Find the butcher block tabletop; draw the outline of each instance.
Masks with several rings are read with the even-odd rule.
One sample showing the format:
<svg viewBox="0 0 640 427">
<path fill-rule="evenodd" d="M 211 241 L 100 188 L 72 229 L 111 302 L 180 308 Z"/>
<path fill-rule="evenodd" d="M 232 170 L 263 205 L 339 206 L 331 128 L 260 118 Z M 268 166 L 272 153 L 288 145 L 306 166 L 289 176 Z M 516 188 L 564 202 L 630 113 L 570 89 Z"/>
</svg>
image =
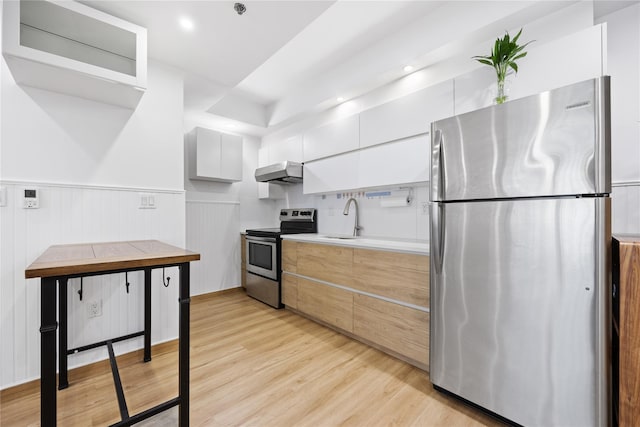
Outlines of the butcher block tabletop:
<svg viewBox="0 0 640 427">
<path fill-rule="evenodd" d="M 67 276 L 123 269 L 131 269 L 149 267 L 159 265 L 176 264 L 200 260 L 200 254 L 155 240 L 132 241 L 57 245 L 51 246 L 25 270 L 25 278 Z"/>
</svg>

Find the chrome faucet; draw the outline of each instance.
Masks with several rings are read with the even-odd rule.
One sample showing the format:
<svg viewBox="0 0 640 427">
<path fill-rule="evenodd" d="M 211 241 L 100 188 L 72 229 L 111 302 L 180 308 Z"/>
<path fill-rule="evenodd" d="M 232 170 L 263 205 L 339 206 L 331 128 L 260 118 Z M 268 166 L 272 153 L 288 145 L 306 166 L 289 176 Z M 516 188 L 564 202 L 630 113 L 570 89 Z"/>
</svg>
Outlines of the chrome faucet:
<svg viewBox="0 0 640 427">
<path fill-rule="evenodd" d="M 362 228 L 358 223 L 358 204 L 355 198 L 350 198 L 346 203 L 343 213 L 345 216 L 349 214 L 349 208 L 352 201 L 355 206 L 355 219 L 353 235 L 355 238 L 358 234 L 358 231 L 362 229 Z"/>
</svg>

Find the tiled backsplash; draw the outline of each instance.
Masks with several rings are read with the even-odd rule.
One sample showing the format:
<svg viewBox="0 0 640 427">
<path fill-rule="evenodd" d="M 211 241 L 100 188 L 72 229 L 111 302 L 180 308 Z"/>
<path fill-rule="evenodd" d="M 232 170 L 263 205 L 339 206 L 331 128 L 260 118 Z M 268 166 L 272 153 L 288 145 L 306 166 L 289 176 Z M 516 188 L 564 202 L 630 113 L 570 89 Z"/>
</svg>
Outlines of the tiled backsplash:
<svg viewBox="0 0 640 427">
<path fill-rule="evenodd" d="M 359 208 L 359 224 L 362 228 L 359 235 L 371 237 L 429 240 L 428 191 L 427 185 L 410 187 L 412 195 L 412 200 L 409 206 L 395 207 L 382 207 L 381 202 L 384 198 L 366 196 L 373 190 L 363 190 L 340 193 L 332 193 L 324 195 L 302 195 L 302 185 L 286 186 L 287 197 L 280 202 L 279 208 L 312 207 L 318 209 L 318 230 L 320 234 L 344 234 L 349 235 L 353 233 L 355 209 L 351 205 L 348 217 L 342 214 L 349 197 L 353 197 L 357 200 Z M 392 193 L 399 188 L 391 189 Z"/>
</svg>

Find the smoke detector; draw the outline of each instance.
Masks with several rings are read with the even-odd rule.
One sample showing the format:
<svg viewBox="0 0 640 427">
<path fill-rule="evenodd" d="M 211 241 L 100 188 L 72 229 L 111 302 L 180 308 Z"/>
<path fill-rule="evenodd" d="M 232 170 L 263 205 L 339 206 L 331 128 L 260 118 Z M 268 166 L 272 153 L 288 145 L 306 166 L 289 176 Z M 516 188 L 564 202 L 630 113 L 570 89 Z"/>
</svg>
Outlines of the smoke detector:
<svg viewBox="0 0 640 427">
<path fill-rule="evenodd" d="M 246 12 L 246 7 L 243 3 L 239 3 L 239 2 L 234 4 L 234 10 L 239 14 L 237 15 L 241 15 Z"/>
</svg>

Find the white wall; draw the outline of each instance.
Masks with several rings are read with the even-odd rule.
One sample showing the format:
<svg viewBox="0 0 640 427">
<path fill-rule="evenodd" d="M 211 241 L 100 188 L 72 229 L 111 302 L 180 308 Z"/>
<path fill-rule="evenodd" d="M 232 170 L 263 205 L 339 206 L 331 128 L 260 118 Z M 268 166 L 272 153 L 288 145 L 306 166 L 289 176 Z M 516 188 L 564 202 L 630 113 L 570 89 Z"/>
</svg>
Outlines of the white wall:
<svg viewBox="0 0 640 427">
<path fill-rule="evenodd" d="M 611 110 L 612 180 L 613 184 L 612 203 L 612 229 L 614 233 L 631 233 L 640 234 L 640 4 L 636 4 L 603 17 L 599 22 L 606 22 L 608 31 L 607 48 L 608 72 L 611 76 Z"/>
<path fill-rule="evenodd" d="M 0 209 L 1 260 L 0 291 L 0 387 L 4 388 L 39 377 L 39 347 L 40 305 L 38 279 L 24 280 L 24 269 L 50 245 L 64 243 L 149 239 L 156 239 L 180 246 L 185 246 L 185 199 L 183 187 L 182 78 L 180 71 L 150 61 L 148 89 L 134 111 L 38 89 L 17 86 L 3 59 L 1 66 L 0 186 L 7 188 L 8 204 Z M 72 347 L 142 329 L 142 279 L 138 273 L 129 276 L 132 285 L 130 294 L 125 293 L 123 274 L 85 280 L 83 303 L 79 302 L 77 294 L 78 283 L 73 282 L 69 290 L 69 342 Z M 177 271 L 166 272 L 174 279 L 168 290 L 160 285 L 161 272 L 154 272 L 153 289 L 152 341 L 156 343 L 177 338 Z M 41 208 L 36 210 L 22 210 L 20 196 L 25 185 L 40 188 Z M 69 366 L 73 367 L 108 357 L 104 348 L 69 357 Z M 93 300 L 103 300 L 103 317 L 88 319 L 85 303 Z M 141 191 L 155 194 L 157 209 L 139 209 Z M 142 347 L 141 338 L 117 344 L 116 354 Z"/>
<path fill-rule="evenodd" d="M 416 71 L 404 77 L 361 96 L 318 114 L 300 120 L 285 127 L 278 127 L 262 139 L 262 146 L 280 143 L 307 130 L 360 112 L 448 80 L 479 70 L 483 74 L 485 66 L 469 58 L 474 55 L 488 54 L 494 39 L 481 41 L 474 40 L 459 56 Z M 540 19 L 524 24 L 523 40 L 537 40 L 527 50 L 531 52 L 537 49 L 548 50 L 544 46 L 561 38 L 591 27 L 593 23 L 593 5 L 589 2 L 579 2 Z M 511 35 L 518 31 L 520 27 L 510 30 Z M 553 69 L 553 64 L 549 63 L 547 67 Z M 522 62 L 526 68 L 526 58 Z"/>
<path fill-rule="evenodd" d="M 258 187 L 254 177 L 254 172 L 258 165 L 258 151 L 261 141 L 256 137 L 243 136 L 243 180 L 235 183 L 222 183 L 189 179 L 188 164 L 184 172 L 184 184 L 186 191 L 186 246 L 201 254 L 201 262 L 192 265 L 191 273 L 193 278 L 192 296 L 240 286 L 240 232 L 250 228 L 274 227 L 279 225 L 275 201 L 258 199 Z M 185 118 L 184 133 L 189 133 L 197 126 L 213 129 L 225 133 L 232 133 L 228 130 L 217 129 L 200 116 L 187 114 Z"/>
<path fill-rule="evenodd" d="M 602 57 L 602 29 L 593 25 L 593 11 L 591 3 L 581 2 L 524 26 L 523 40 L 537 40 L 528 48 L 529 54 L 520 61 L 521 73 L 515 79 L 512 97 L 516 98 L 602 75 L 604 68 Z M 490 105 L 494 96 L 495 75 L 490 68 L 471 60 L 470 55 L 446 61 L 416 72 L 326 112 L 291 125 L 263 138 L 263 146 L 278 144 L 290 137 L 327 122 L 354 114 L 452 78 L 455 82 L 454 101 L 456 114 Z M 361 231 L 362 236 L 429 240 L 429 215 L 423 212 L 423 203 L 428 202 L 428 188 L 426 184 L 414 186 L 414 202 L 409 207 L 380 207 L 380 200 L 367 198 L 363 194 L 369 190 L 348 192 L 358 199 L 360 207 L 360 223 L 365 228 Z M 323 196 L 303 196 L 301 185 L 286 188 L 287 197 L 278 204 L 282 207 L 316 207 L 319 211 L 319 232 L 327 234 L 350 234 L 353 226 L 353 218 L 341 215 L 346 200 L 343 194 L 330 193 Z M 491 41 L 487 41 L 476 49 L 476 54 L 490 50 Z M 565 52 L 560 57 L 557 52 Z"/>
<path fill-rule="evenodd" d="M 321 195 L 302 195 L 302 184 L 287 187 L 286 199 L 280 201 L 280 207 L 314 208 L 318 209 L 318 233 L 323 234 L 329 234 L 352 235 L 354 223 L 354 209 L 351 205 L 348 217 L 342 214 L 347 200 L 352 197 L 357 200 L 359 208 L 359 225 L 363 227 L 359 234 L 368 237 L 402 239 L 422 241 L 429 241 L 429 216 L 426 207 L 428 200 L 428 188 L 425 184 L 401 188 L 391 186 L 388 190 L 393 194 L 396 190 L 404 193 L 405 188 L 411 188 L 412 200 L 410 206 L 394 207 L 382 207 L 380 197 L 366 197 L 369 190 L 351 191 Z"/>
<path fill-rule="evenodd" d="M 513 79 L 511 97 L 517 97 L 605 74 L 612 75 L 612 176 L 613 182 L 612 205 L 612 228 L 614 233 L 640 233 L 640 5 L 633 5 L 602 18 L 598 23 L 606 23 L 606 28 L 592 28 L 592 8 L 584 2 L 525 26 L 524 40 L 537 39 L 529 48 L 529 55 L 521 61 L 521 73 Z M 456 114 L 491 104 L 496 78 L 488 67 L 476 66 L 465 57 L 460 63 L 454 60 L 420 71 L 324 113 L 291 125 L 263 138 L 263 146 L 276 144 L 307 129 L 335 119 L 356 113 L 407 94 L 447 78 L 455 77 L 455 96 Z M 427 199 L 427 187 L 416 188 L 416 205 L 404 208 L 382 208 L 375 202 L 360 196 L 362 235 L 373 236 L 428 239 L 428 232 L 423 225 L 429 216 L 422 218 L 421 197 Z M 352 227 L 352 218 L 347 219 L 340 213 L 345 201 L 334 193 L 323 196 L 304 196 L 300 185 L 287 190 L 287 197 L 280 202 L 280 206 L 315 207 L 319 209 L 320 220 L 319 225 L 321 233 L 345 233 Z"/>
</svg>

